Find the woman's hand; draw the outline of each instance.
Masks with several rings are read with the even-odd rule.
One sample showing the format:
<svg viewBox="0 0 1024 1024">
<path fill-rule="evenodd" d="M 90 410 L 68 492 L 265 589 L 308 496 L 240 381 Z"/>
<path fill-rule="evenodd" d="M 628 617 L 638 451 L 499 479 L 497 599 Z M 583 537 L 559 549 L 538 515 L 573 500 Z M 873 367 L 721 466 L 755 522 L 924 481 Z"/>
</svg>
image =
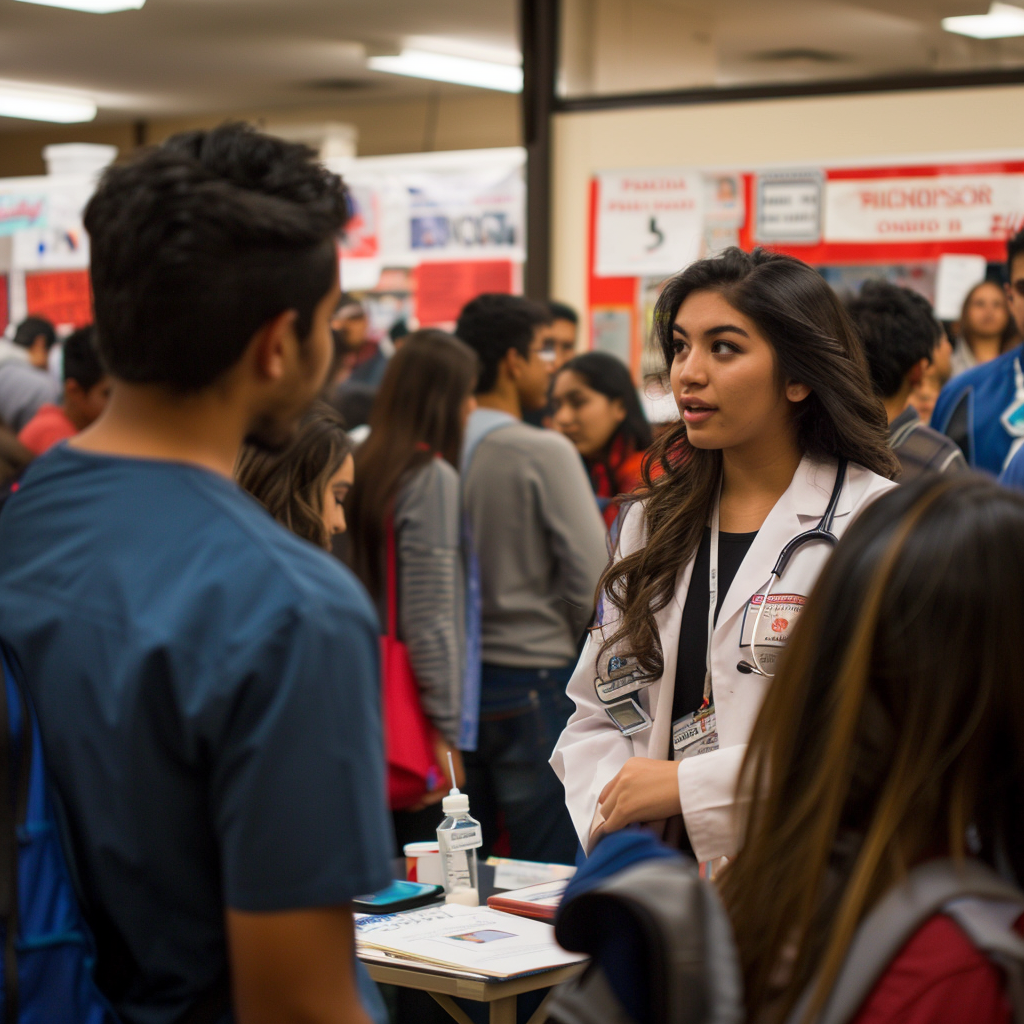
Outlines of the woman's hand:
<svg viewBox="0 0 1024 1024">
<path fill-rule="evenodd" d="M 677 762 L 638 757 L 632 757 L 626 761 L 619 773 L 606 785 L 599 797 L 598 810 L 604 820 L 597 830 L 602 834 L 617 831 L 632 823 L 658 821 L 681 813 Z"/>
</svg>

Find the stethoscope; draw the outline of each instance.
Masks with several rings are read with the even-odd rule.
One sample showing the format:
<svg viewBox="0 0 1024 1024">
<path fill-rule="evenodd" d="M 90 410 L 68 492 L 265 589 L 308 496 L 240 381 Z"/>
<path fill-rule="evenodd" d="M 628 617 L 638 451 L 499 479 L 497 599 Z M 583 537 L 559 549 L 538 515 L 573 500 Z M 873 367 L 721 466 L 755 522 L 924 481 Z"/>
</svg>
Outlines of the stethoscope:
<svg viewBox="0 0 1024 1024">
<path fill-rule="evenodd" d="M 783 548 L 772 570 L 767 584 L 760 593 L 761 601 L 756 614 L 750 639 L 750 653 L 753 664 L 743 659 L 737 665 L 738 671 L 747 674 L 756 674 L 769 679 L 775 675 L 765 670 L 757 653 L 756 639 L 764 611 L 775 586 L 784 572 L 792 557 L 800 547 L 812 542 L 823 541 L 834 547 L 839 541 L 832 531 L 836 510 L 845 480 L 847 465 L 846 458 L 839 458 L 835 483 L 826 509 L 817 526 L 790 539 Z"/>
</svg>

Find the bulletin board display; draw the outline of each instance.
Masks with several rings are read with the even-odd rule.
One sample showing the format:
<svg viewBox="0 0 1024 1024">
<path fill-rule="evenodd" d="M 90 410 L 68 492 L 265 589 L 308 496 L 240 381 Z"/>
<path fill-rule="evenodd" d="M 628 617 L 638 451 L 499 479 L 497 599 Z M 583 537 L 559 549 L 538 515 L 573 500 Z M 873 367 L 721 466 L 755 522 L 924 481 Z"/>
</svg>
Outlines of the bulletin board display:
<svg viewBox="0 0 1024 1024">
<path fill-rule="evenodd" d="M 821 269 L 830 281 L 855 281 L 887 267 L 890 276 L 921 291 L 931 301 L 951 301 L 936 290 L 953 286 L 958 274 L 935 272 L 942 263 L 1002 262 L 1008 237 L 1024 226 L 1024 155 L 990 160 L 954 159 L 844 167 L 802 167 L 741 170 L 678 168 L 601 172 L 590 182 L 589 309 L 593 347 L 626 354 L 635 373 L 641 373 L 654 303 L 664 280 L 694 260 L 734 244 L 749 250 L 759 245 L 797 257 Z"/>
<path fill-rule="evenodd" d="M 364 158 L 328 163 L 346 179 L 353 211 L 340 250 L 342 289 L 359 294 L 369 313 L 371 334 L 383 334 L 397 318 L 405 319 L 411 327 L 452 327 L 463 304 L 484 291 L 520 292 L 525 251 L 525 150 L 518 148 Z"/>
<path fill-rule="evenodd" d="M 29 315 L 42 317 L 56 324 L 79 328 L 93 322 L 91 287 L 88 270 L 65 270 L 60 271 L 38 271 L 25 274 L 26 309 Z"/>
</svg>

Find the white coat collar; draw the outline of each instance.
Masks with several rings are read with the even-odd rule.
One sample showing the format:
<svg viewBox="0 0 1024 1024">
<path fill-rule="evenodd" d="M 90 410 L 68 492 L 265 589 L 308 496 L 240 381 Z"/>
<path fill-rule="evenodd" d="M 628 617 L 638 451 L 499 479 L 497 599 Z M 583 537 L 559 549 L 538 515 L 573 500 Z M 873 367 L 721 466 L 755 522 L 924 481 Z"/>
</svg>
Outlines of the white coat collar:
<svg viewBox="0 0 1024 1024">
<path fill-rule="evenodd" d="M 789 486 L 769 513 L 746 554 L 722 602 L 717 621 L 721 626 L 745 606 L 753 594 L 764 587 L 781 550 L 791 538 L 812 527 L 824 515 L 835 483 L 837 466 L 836 460 L 817 460 L 804 455 Z M 835 513 L 837 518 L 850 513 L 854 506 L 849 469 Z"/>
</svg>

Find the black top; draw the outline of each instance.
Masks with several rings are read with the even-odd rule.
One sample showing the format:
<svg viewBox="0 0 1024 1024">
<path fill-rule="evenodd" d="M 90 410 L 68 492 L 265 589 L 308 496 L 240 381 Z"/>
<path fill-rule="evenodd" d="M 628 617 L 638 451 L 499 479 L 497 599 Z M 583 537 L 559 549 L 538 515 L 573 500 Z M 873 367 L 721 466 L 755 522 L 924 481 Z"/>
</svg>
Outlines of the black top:
<svg viewBox="0 0 1024 1024">
<path fill-rule="evenodd" d="M 682 616 L 672 713 L 672 721 L 698 710 L 702 704 L 706 669 L 711 533 L 710 527 L 706 527 L 695 557 L 691 580 Z M 750 546 L 757 535 L 757 531 L 750 533 L 719 533 L 719 582 L 715 622 L 722 602 Z"/>
</svg>

